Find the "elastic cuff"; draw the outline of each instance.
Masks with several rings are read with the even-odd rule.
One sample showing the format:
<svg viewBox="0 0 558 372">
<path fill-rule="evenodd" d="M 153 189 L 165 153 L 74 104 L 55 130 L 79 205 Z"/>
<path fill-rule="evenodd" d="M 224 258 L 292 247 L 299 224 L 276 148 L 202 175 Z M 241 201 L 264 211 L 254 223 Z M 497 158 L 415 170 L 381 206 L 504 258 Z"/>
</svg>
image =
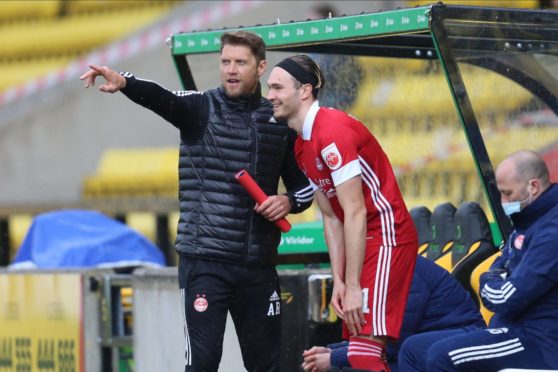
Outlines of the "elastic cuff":
<svg viewBox="0 0 558 372">
<path fill-rule="evenodd" d="M 294 195 L 295 194 L 288 193 L 283 194 L 288 197 L 289 203 L 291 208 L 291 212 L 295 210 L 299 207 L 296 199 Z"/>
</svg>

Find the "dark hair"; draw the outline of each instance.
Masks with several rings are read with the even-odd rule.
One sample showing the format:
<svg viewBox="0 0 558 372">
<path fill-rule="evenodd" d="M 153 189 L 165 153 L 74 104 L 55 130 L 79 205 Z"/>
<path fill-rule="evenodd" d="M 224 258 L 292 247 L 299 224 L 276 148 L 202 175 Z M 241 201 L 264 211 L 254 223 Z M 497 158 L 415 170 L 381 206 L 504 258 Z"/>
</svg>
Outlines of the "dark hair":
<svg viewBox="0 0 558 372">
<path fill-rule="evenodd" d="M 313 86 L 312 93 L 314 98 L 318 98 L 319 90 L 325 86 L 325 78 L 318 64 L 307 55 L 299 54 L 288 58 L 295 62 L 307 73 L 315 77 L 317 84 Z M 302 83 L 295 78 L 296 85 L 297 89 Z"/>
<path fill-rule="evenodd" d="M 221 35 L 221 53 L 224 45 L 242 45 L 246 46 L 250 48 L 258 63 L 261 61 L 266 59 L 265 52 L 265 44 L 261 37 L 256 34 L 255 33 L 241 30 L 226 32 Z"/>
</svg>

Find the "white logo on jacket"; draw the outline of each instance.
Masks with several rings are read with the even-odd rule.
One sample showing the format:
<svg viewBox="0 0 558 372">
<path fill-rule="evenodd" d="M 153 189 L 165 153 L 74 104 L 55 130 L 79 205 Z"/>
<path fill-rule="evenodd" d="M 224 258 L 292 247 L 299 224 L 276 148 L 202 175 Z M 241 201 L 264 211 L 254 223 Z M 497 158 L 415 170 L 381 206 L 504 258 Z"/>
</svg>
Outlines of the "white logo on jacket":
<svg viewBox="0 0 558 372">
<path fill-rule="evenodd" d="M 272 294 L 269 299 L 270 302 L 267 314 L 267 316 L 276 316 L 280 314 L 280 298 L 276 290 Z"/>
</svg>

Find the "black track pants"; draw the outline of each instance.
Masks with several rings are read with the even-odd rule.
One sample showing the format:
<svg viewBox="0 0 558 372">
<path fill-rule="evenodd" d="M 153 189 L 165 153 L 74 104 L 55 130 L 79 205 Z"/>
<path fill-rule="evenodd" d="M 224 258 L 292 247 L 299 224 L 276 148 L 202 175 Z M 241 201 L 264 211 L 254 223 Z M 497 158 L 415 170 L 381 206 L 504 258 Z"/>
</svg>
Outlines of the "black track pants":
<svg viewBox="0 0 558 372">
<path fill-rule="evenodd" d="M 223 339 L 228 311 L 230 311 L 240 343 L 244 365 L 249 372 L 270 372 L 279 370 L 281 325 L 281 306 L 278 276 L 274 267 L 256 268 L 196 259 L 180 255 L 179 264 L 179 284 L 183 309 L 185 338 L 186 342 L 186 372 L 209 372 L 218 370 L 223 349 Z"/>
</svg>

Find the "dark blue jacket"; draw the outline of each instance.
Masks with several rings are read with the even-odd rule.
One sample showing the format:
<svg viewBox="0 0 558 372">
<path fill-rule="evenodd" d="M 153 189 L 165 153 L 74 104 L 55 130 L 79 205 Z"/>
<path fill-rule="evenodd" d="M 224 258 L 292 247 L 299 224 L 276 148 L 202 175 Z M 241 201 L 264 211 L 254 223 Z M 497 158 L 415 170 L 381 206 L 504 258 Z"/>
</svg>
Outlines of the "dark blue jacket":
<svg viewBox="0 0 558 372">
<path fill-rule="evenodd" d="M 558 368 L 558 184 L 553 184 L 537 199 L 523 210 L 511 216 L 515 229 L 511 234 L 501 255 L 486 273 L 481 276 L 480 284 L 482 301 L 486 307 L 495 313 L 490 322 L 490 328 L 521 328 L 537 343 L 543 353 L 546 363 Z"/>
<path fill-rule="evenodd" d="M 396 343 L 389 343 L 387 349 L 388 362 L 397 361 L 397 355 L 401 344 L 404 340 L 412 335 L 429 331 L 459 328 L 471 325 L 485 326 L 483 319 L 475 303 L 467 291 L 444 269 L 422 256 L 417 256 L 415 270 L 405 311 L 399 339 Z M 348 343 L 331 344 L 327 346 L 333 349 L 331 355 L 331 364 L 337 366 L 349 366 L 347 355 Z"/>
</svg>

